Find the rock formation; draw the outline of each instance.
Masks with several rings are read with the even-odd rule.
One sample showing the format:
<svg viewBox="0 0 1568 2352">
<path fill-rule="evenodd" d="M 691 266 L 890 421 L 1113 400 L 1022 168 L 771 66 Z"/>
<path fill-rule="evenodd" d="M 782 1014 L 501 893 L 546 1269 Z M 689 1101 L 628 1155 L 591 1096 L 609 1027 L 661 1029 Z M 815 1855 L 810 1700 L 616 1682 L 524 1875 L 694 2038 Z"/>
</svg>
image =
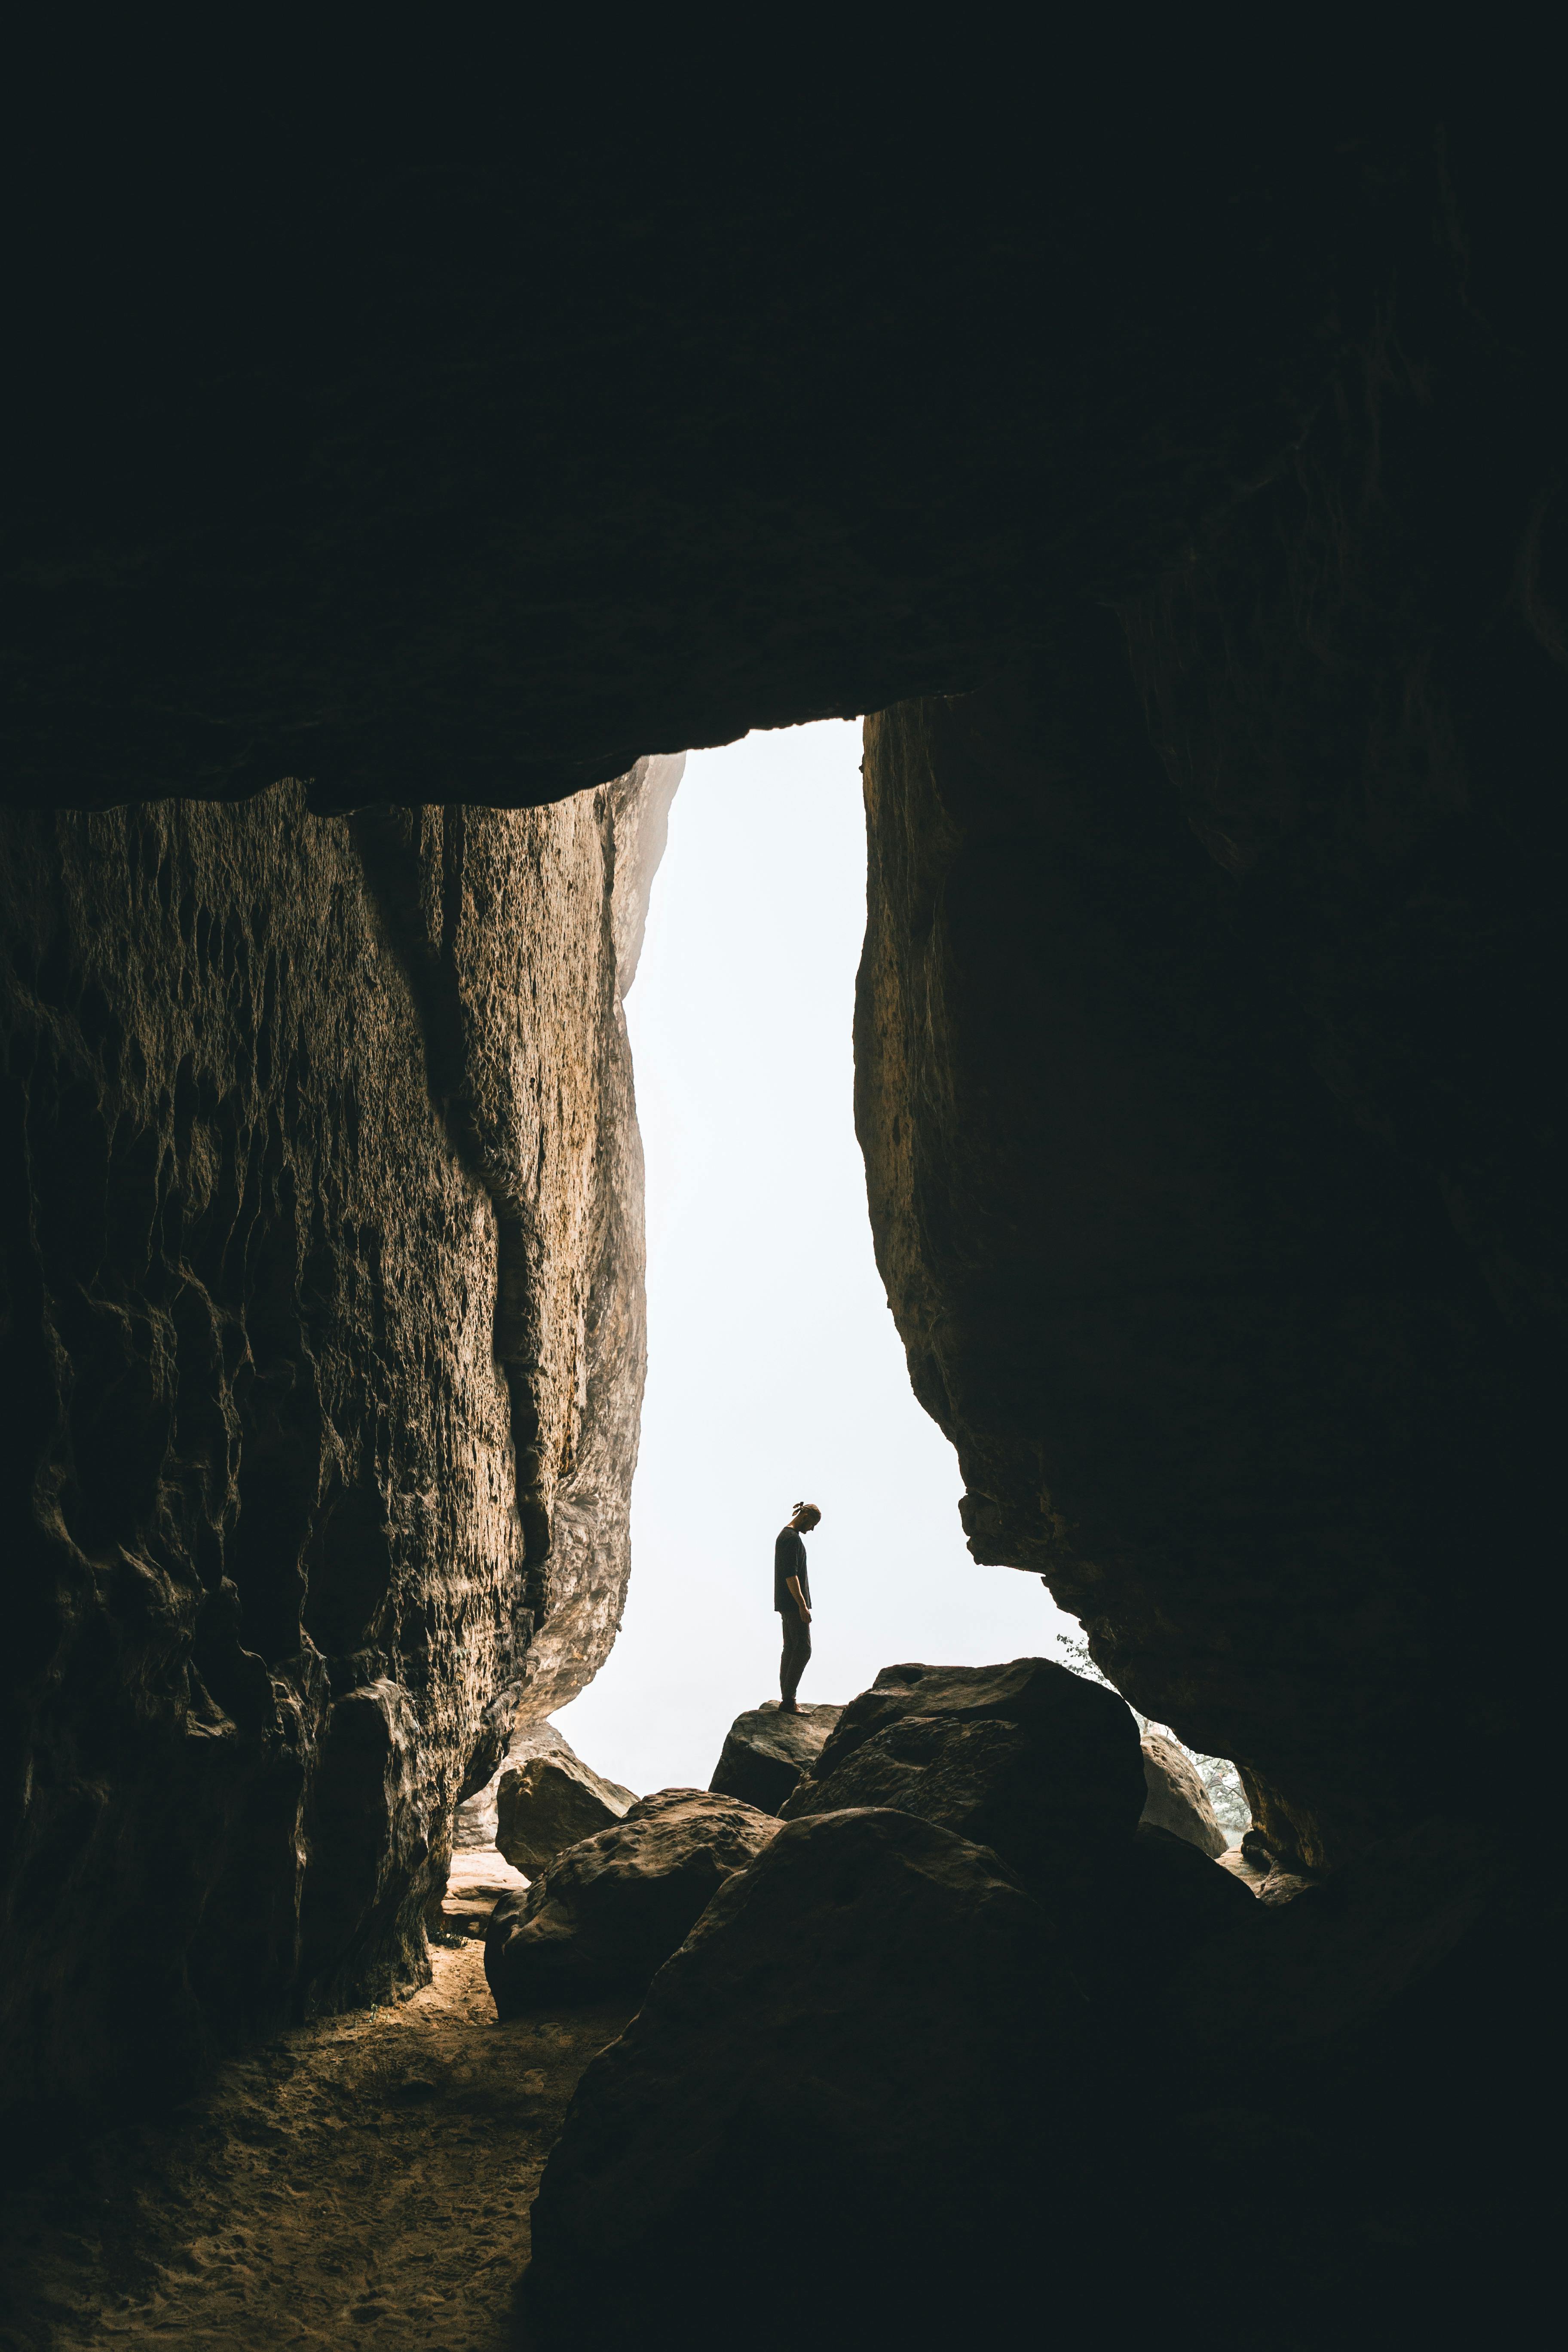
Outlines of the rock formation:
<svg viewBox="0 0 1568 2352">
<path fill-rule="evenodd" d="M 1491 1828 L 1497 1792 L 1546 1784 L 1557 1632 L 1563 1293 L 1559 1058 L 1568 659 L 1555 85 L 1469 74 L 1431 103 L 1419 43 L 1397 71 L 1268 76 L 1249 105 L 1184 36 L 1180 69 L 928 76 L 829 74 L 821 105 L 747 106 L 686 139 L 647 87 L 444 139 L 426 105 L 301 124 L 258 76 L 213 106 L 86 102 L 75 62 L 16 140 L 14 482 L 5 530 L 5 2077 L 59 2113 L 101 2090 L 177 2091 L 216 2041 L 315 2003 L 406 1983 L 453 1801 L 492 1780 L 513 1728 L 580 1685 L 615 1626 L 639 1338 L 615 962 L 643 858 L 624 841 L 625 775 L 639 752 L 868 709 L 868 926 L 857 1020 L 858 1107 L 878 1255 L 919 1397 L 958 1448 L 974 1553 L 1047 1578 L 1118 1688 L 1197 1750 L 1237 1759 L 1283 1904 L 1250 1904 L 1226 1970 L 1194 1955 L 1187 2008 L 1150 1994 L 1127 2112 L 1170 2094 L 1170 2177 L 1224 2177 L 1232 2236 L 1268 2250 L 1277 2334 L 1310 2283 L 1408 2336 L 1452 2321 L 1455 2264 L 1496 2294 L 1528 2241 L 1549 1887 Z M 1186 2281 L 1202 2215 L 1151 2236 L 1126 2164 L 1092 2166 L 1102 2294 L 1130 2259 Z M 1204 1906 L 1246 1890 L 1151 1829 L 1128 1848 Z M 859 2020 L 926 2152 L 950 2129 L 908 2059 Z M 616 2197 L 651 2213 L 667 2148 L 639 2124 Z M 896 1970 L 905 1958 L 848 1898 L 840 1923 Z M 604 2310 L 585 2218 L 556 2235 Z M 542 2242 L 541 2295 L 565 2311 L 567 2256 Z M 900 2183 L 918 2168 L 868 2127 L 860 2146 Z"/>
<path fill-rule="evenodd" d="M 548 1721 L 526 1721 L 512 1730 L 500 1762 L 487 1783 L 458 1803 L 454 1819 L 454 1851 L 495 1849 L 499 1817 L 499 1790 L 501 1778 L 509 1769 L 515 1769 L 533 1757 L 552 1754 L 571 1756 L 573 1752 L 563 1736 Z"/>
<path fill-rule="evenodd" d="M 1141 1741 L 1147 1791 L 1142 1820 L 1187 1841 L 1210 1858 L 1217 1858 L 1226 1851 L 1226 1840 L 1200 1777 L 1187 1754 L 1170 1738 L 1146 1730 Z"/>
<path fill-rule="evenodd" d="M 514 1867 L 531 1874 L 543 1869 L 568 1847 L 620 1820 L 637 1801 L 636 1793 L 598 1775 L 574 1755 L 553 1750 L 524 1760 L 500 1773 L 497 1801 L 497 1848 Z"/>
<path fill-rule="evenodd" d="M 754 1860 L 778 1832 L 776 1822 L 737 1801 L 691 1790 L 670 1788 L 635 1802 L 622 1821 L 569 1847 L 524 1893 L 504 1896 L 496 1907 L 486 1940 L 485 1972 L 502 2020 L 532 2009 L 640 1991 L 685 1938 L 722 1882 Z"/>
<path fill-rule="evenodd" d="M 1455 1706 L 1486 1739 L 1526 1736 L 1528 1706 L 1501 1657 L 1477 1659 L 1451 1593 L 1503 1509 L 1515 1543 L 1531 1546 L 1542 1502 L 1529 1360 L 1535 1242 L 1487 1223 L 1463 1169 L 1482 1164 L 1496 1070 L 1440 974 L 1458 956 L 1489 1004 L 1525 991 L 1538 935 L 1495 923 L 1485 898 L 1500 817 L 1377 713 L 1397 706 L 1416 735 L 1429 724 L 1374 646 L 1321 753 L 1363 799 L 1296 772 L 1285 740 L 1254 767 L 1216 681 L 1204 792 L 1226 793 L 1228 833 L 1171 788 L 1121 646 L 1089 622 L 1023 677 L 964 699 L 905 706 L 867 722 L 870 908 L 857 1017 L 857 1102 L 879 1257 L 919 1394 L 956 1444 L 968 1487 L 962 1515 L 975 1555 L 1043 1573 L 1117 1687 L 1199 1751 L 1233 1757 L 1279 1849 L 1321 1866 L 1437 1803 L 1424 1727 Z M 1373 1001 L 1411 1021 L 1405 1053 L 1370 1044 Z M 1312 498 L 1280 488 L 1279 527 L 1312 541 Z M 1324 628 L 1344 627 L 1348 580 L 1324 589 Z M 1223 597 L 1223 569 L 1188 579 L 1180 595 Z"/>
<path fill-rule="evenodd" d="M 807 2314 L 850 2339 L 870 2322 L 878 2333 L 954 2317 L 953 2289 L 966 2281 L 972 2323 L 983 2332 L 1017 2276 L 1015 2249 L 1036 2245 L 1041 2208 L 1068 2226 L 1074 2173 L 1099 2153 L 1080 2102 L 1091 2059 L 1083 1997 L 1063 1966 L 1050 1916 L 988 1853 L 934 1826 L 892 1811 L 850 1811 L 786 1825 L 756 1864 L 721 1890 L 624 2036 L 584 2074 L 536 2202 L 527 2308 L 544 2345 L 609 2348 L 642 2336 L 710 2346 L 743 2308 L 748 2337 L 769 2347 L 795 2338 Z M 782 2238 L 784 2275 L 768 2266 Z"/>
<path fill-rule="evenodd" d="M 803 1781 L 783 1809 L 787 1821 L 853 1807 L 895 1807 L 995 1849 L 1009 1865 L 1031 1882 L 1059 1874 L 1070 1859 L 1095 1874 L 1132 1833 L 1144 1805 L 1145 1785 L 1134 1718 L 1115 1693 L 1043 1659 L 1026 1659 L 991 1667 L 892 1666 L 845 1709 L 811 1776 Z"/>
<path fill-rule="evenodd" d="M 710 1787 L 714 1792 L 732 1796 L 767 1813 L 777 1814 L 801 1780 L 817 1763 L 825 1742 L 838 1722 L 842 1709 L 827 1705 L 802 1705 L 795 1714 L 782 1713 L 777 1701 L 767 1701 L 759 1708 L 742 1713 L 730 1727 Z"/>
<path fill-rule="evenodd" d="M 1061 1952 L 1086 1985 L 1117 1988 L 1131 2007 L 1142 2008 L 1193 1947 L 1238 1929 L 1236 1885 L 1229 1874 L 1215 1872 L 1196 1808 L 1178 1806 L 1169 1782 L 1161 1788 L 1181 1827 L 1151 1821 L 1146 1763 L 1131 1713 L 1113 1691 L 1044 1659 L 983 1667 L 894 1666 L 845 1708 L 815 1771 L 802 1780 L 782 1811 L 786 1822 L 858 1808 L 895 1808 L 984 1847 L 1053 1908 Z"/>
<path fill-rule="evenodd" d="M 425 1970 L 423 1916 L 439 1898 L 456 1801 L 488 1781 L 516 1717 L 542 1717 L 592 1677 L 620 1621 L 644 1357 L 640 1159 L 620 997 L 635 966 L 652 860 L 679 763 L 648 763 L 574 803 L 542 812 L 366 809 L 352 820 L 313 817 L 293 784 L 230 809 L 175 802 L 68 817 L 7 814 L 3 869 L 7 1469 L 0 1505 L 12 1591 L 10 1730 L 26 1771 L 10 1850 L 3 2046 L 9 2095 L 73 2105 L 188 2082 L 213 2049 L 298 2007 L 384 1996 Z"/>
</svg>

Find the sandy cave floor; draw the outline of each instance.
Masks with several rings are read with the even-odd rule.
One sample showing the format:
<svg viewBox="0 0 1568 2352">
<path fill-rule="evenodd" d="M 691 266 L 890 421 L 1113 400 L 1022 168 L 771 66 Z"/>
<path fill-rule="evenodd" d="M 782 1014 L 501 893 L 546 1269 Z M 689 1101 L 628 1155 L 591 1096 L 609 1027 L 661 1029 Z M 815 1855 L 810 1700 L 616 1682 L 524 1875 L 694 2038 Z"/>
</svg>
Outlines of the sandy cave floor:
<svg viewBox="0 0 1568 2352">
<path fill-rule="evenodd" d="M 584 2066 L 625 2027 L 633 2005 L 546 2012 L 504 2025 L 496 2020 L 475 1935 L 502 1883 L 521 1883 L 498 1856 L 460 1855 L 454 1869 L 447 1922 L 468 1935 L 459 1948 L 432 1949 L 433 1982 L 404 2004 L 318 2021 L 224 2068 L 210 2089 L 160 2123 L 125 2128 L 92 2143 L 0 2210 L 0 2345 L 5 2352 L 55 2352 L 150 2341 L 198 2352 L 316 2343 L 349 2347 L 405 2344 L 495 2352 L 516 2346 L 516 2288 L 529 2255 L 529 2213 L 548 2151 Z"/>
</svg>

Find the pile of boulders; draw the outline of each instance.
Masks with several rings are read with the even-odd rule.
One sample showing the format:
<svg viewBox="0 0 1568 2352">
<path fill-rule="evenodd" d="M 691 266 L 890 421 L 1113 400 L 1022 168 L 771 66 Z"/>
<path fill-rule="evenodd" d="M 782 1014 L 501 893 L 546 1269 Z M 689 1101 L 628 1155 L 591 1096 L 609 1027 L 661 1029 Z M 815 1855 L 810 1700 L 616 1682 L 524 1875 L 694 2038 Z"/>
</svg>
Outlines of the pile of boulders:
<svg viewBox="0 0 1568 2352">
<path fill-rule="evenodd" d="M 643 1994 L 640 2014 L 584 2076 L 534 2208 L 528 2306 L 541 2344 L 594 2347 L 645 2339 L 700 2341 L 709 2317 L 755 2294 L 757 2235 L 789 2241 L 792 2292 L 869 2340 L 968 2326 L 971 2283 L 1010 2278 L 1046 2216 L 1068 2246 L 1125 2168 L 1123 2095 L 1211 1945 L 1238 1948 L 1263 1915 L 1246 1879 L 1214 1865 L 1226 1843 L 1184 1750 L 1138 1725 L 1117 1694 L 1040 1658 L 986 1667 L 891 1666 L 845 1708 L 755 1709 L 735 1720 L 708 1791 L 671 1789 L 640 1800 L 544 1861 L 531 1886 L 498 1906 L 487 1941 L 486 1971 L 502 2017 L 567 2001 Z"/>
<path fill-rule="evenodd" d="M 724 1880 L 753 1861 L 778 1832 L 778 1822 L 747 1805 L 704 1791 L 673 1787 L 632 1803 L 623 1818 L 568 1847 L 524 1891 L 503 1896 L 492 1916 L 486 1941 L 485 1971 L 501 2019 L 535 2009 L 641 1991 L 689 1934 Z"/>
</svg>

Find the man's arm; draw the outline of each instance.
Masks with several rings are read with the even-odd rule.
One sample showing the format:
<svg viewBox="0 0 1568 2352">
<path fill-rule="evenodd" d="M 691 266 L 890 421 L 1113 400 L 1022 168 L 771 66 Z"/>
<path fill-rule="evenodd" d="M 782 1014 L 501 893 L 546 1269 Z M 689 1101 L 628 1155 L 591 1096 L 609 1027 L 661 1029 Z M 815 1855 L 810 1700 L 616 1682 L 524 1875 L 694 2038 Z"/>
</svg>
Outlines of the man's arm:
<svg viewBox="0 0 1568 2352">
<path fill-rule="evenodd" d="M 811 1621 L 811 1612 L 803 1596 L 798 1575 L 791 1574 L 786 1577 L 786 1587 L 794 1598 L 803 1621 L 808 1624 Z"/>
</svg>

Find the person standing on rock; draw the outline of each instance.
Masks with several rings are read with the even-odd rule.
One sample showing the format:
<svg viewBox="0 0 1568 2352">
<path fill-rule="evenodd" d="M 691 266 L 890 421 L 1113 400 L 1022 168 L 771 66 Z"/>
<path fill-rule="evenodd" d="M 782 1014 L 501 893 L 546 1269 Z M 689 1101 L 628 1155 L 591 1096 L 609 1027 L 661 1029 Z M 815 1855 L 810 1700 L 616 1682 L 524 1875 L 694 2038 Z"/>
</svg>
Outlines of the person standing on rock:
<svg viewBox="0 0 1568 2352">
<path fill-rule="evenodd" d="M 811 1654 L 811 1600 L 804 1537 L 816 1527 L 822 1516 L 816 1505 L 799 1501 L 775 1541 L 774 1580 L 774 1609 L 780 1614 L 783 1641 L 780 1674 L 781 1712 L 800 1713 L 796 1698 L 799 1682 Z"/>
</svg>

